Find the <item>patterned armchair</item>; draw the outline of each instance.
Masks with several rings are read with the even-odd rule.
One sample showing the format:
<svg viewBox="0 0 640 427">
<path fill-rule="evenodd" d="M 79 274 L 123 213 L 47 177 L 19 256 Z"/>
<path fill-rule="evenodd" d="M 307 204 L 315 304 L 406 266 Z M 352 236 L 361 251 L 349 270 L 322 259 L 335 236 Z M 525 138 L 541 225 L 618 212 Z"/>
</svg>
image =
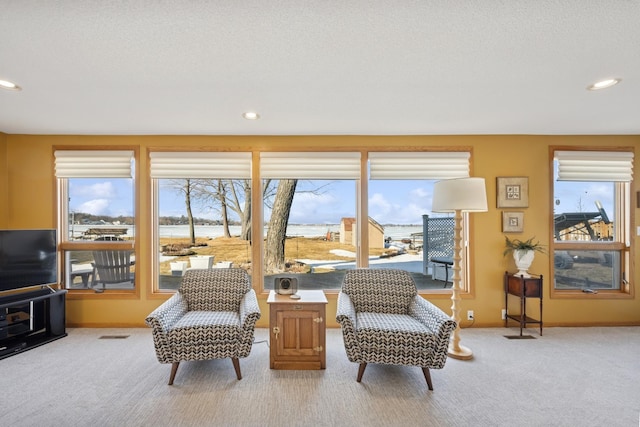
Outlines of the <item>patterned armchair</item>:
<svg viewBox="0 0 640 427">
<path fill-rule="evenodd" d="M 261 316 L 255 292 L 251 287 L 249 277 L 244 269 L 233 269 L 187 270 L 177 292 L 148 316 L 145 323 L 151 327 L 157 359 L 161 363 L 172 363 L 169 385 L 172 386 L 180 361 L 231 358 L 239 381 L 242 377 L 238 358 L 248 357 L 252 347 L 255 323 Z"/>
<path fill-rule="evenodd" d="M 360 364 L 357 379 L 359 383 L 368 363 L 421 366 L 429 389 L 433 390 L 429 369 L 439 369 L 444 367 L 446 361 L 450 335 L 457 324 L 441 310 L 431 303 L 418 295 L 414 280 L 407 271 L 392 269 L 354 269 L 346 273 L 338 299 L 336 320 L 341 325 L 346 352 L 349 360 Z"/>
</svg>

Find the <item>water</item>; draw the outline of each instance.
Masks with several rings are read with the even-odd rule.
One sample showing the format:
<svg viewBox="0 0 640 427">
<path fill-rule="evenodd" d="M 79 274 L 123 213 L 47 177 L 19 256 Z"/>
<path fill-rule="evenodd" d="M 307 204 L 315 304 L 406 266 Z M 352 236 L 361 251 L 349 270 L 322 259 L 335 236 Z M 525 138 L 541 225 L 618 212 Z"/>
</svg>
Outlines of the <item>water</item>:
<svg viewBox="0 0 640 427">
<path fill-rule="evenodd" d="M 298 237 L 323 237 L 327 235 L 327 232 L 340 232 L 340 224 L 327 224 L 325 225 L 289 225 L 287 231 L 287 236 Z M 401 239 L 410 238 L 412 233 L 417 233 L 422 232 L 422 224 L 418 225 L 392 225 L 384 226 L 384 233 L 385 237 L 389 237 L 394 241 L 400 241 Z M 186 225 L 169 225 L 165 226 L 159 226 L 159 237 L 178 238 L 189 237 L 189 227 Z M 90 228 L 96 229 L 105 228 L 114 229 L 112 228 L 127 229 L 127 233 L 122 236 L 131 238 L 134 234 L 134 227 L 130 226 L 122 225 L 117 226 L 113 225 L 98 226 L 94 225 L 73 225 L 71 230 L 73 235 L 77 238 L 83 235 L 86 230 Z M 214 238 L 224 236 L 222 225 L 207 226 L 200 226 L 196 225 L 195 231 L 196 236 Z M 229 226 L 231 235 L 239 235 L 241 230 L 241 226 Z"/>
</svg>

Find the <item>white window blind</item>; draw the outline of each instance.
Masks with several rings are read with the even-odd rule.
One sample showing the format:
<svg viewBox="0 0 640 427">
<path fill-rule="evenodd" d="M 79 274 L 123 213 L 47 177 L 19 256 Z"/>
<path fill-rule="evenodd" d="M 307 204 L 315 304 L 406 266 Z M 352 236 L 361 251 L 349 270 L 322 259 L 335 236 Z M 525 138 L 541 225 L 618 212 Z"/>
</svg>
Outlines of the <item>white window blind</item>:
<svg viewBox="0 0 640 427">
<path fill-rule="evenodd" d="M 588 151 L 555 151 L 554 156 L 558 163 L 558 181 L 602 181 L 631 182 L 633 175 L 633 162 L 634 156 L 633 152 Z"/>
<path fill-rule="evenodd" d="M 156 179 L 165 178 L 175 179 L 180 178 L 208 178 L 231 179 L 251 179 L 251 153 L 247 152 L 150 152 L 150 171 L 151 177 Z"/>
<path fill-rule="evenodd" d="M 360 153 L 354 152 L 261 152 L 260 169 L 262 178 L 285 179 L 360 179 Z"/>
<path fill-rule="evenodd" d="M 86 178 L 90 177 L 103 178 L 133 178 L 133 164 L 134 152 L 122 150 L 56 150 L 54 154 L 55 158 L 55 173 L 57 178 Z"/>
<path fill-rule="evenodd" d="M 369 152 L 370 179 L 434 179 L 438 180 L 469 177 L 469 166 L 470 152 Z"/>
</svg>

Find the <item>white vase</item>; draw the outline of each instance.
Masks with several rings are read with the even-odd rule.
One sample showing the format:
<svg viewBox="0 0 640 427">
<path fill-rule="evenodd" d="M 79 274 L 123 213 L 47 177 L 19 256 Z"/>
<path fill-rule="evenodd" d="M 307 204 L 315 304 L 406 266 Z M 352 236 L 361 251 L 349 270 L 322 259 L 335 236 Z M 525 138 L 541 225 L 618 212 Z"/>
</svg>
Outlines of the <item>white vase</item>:
<svg viewBox="0 0 640 427">
<path fill-rule="evenodd" d="M 517 276 L 522 276 L 527 278 L 532 276 L 527 272 L 533 261 L 535 255 L 535 251 L 531 250 L 514 250 L 513 254 L 516 265 L 518 269 Z"/>
</svg>

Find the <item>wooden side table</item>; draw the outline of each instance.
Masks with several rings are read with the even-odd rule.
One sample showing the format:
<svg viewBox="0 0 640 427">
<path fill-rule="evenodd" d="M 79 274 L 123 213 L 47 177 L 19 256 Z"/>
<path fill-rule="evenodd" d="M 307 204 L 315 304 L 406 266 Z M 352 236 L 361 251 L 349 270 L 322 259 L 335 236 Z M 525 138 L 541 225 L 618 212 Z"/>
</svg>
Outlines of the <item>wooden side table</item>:
<svg viewBox="0 0 640 427">
<path fill-rule="evenodd" d="M 542 336 L 543 328 L 542 314 L 543 312 L 543 275 L 537 276 L 525 277 L 505 272 L 504 279 L 505 303 L 505 308 L 507 312 L 504 322 L 506 328 L 510 319 L 518 322 L 520 326 L 520 336 L 523 336 L 523 329 L 529 324 L 539 324 L 540 336 Z M 526 310 L 528 298 L 539 298 L 539 319 L 529 317 Z M 519 314 L 510 314 L 508 307 L 509 295 L 513 295 L 518 297 L 520 302 Z"/>
<path fill-rule="evenodd" d="M 323 290 L 306 290 L 298 291 L 299 299 L 293 299 L 288 295 L 280 295 L 271 289 L 267 302 L 270 307 L 269 325 L 270 329 L 270 369 L 303 370 L 326 369 L 326 308 L 327 300 Z"/>
</svg>

